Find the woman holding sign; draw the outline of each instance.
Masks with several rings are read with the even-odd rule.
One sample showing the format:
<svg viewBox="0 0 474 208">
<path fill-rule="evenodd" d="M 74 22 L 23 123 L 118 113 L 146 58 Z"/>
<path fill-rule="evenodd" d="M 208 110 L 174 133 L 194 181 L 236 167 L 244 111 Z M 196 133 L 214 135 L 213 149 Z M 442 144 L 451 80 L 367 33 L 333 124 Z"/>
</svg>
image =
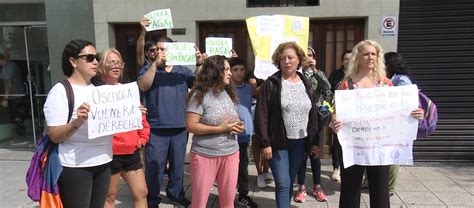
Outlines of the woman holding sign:
<svg viewBox="0 0 474 208">
<path fill-rule="evenodd" d="M 382 47 L 377 42 L 369 40 L 359 42 L 353 49 L 345 79 L 337 89 L 341 90 L 356 89 L 393 86 L 391 82 L 386 76 Z M 360 207 L 360 189 L 364 170 L 366 170 L 368 175 L 370 196 L 370 207 L 390 207 L 389 196 L 388 178 L 389 172 L 389 165 L 378 165 L 370 166 L 354 165 L 346 168 L 342 162 L 341 181 L 340 207 Z M 335 111 L 332 118 L 332 128 L 336 134 L 342 127 L 342 122 L 337 119 Z M 417 119 L 423 119 L 423 109 L 416 109 L 410 114 Z"/>
<path fill-rule="evenodd" d="M 113 159 L 111 165 L 111 172 L 112 174 L 107 198 L 104 207 L 109 208 L 115 207 L 115 201 L 119 186 L 120 176 L 124 179 L 131 191 L 133 196 L 135 208 L 147 208 L 147 189 L 143 167 L 140 156 L 140 149 L 148 142 L 150 131 L 149 125 L 146 118 L 146 109 L 140 105 L 140 109 L 142 112 L 142 123 L 143 127 L 142 129 L 121 133 L 114 134 L 112 142 L 113 152 Z M 120 54 L 116 49 L 107 49 L 100 53 L 101 59 L 99 63 L 99 72 L 97 76 L 105 85 L 119 85 L 122 78 L 124 69 L 124 63 Z"/>
<path fill-rule="evenodd" d="M 198 208 L 206 207 L 210 191 L 215 180 L 218 184 L 218 189 L 219 203 L 220 207 L 234 207 L 234 201 L 236 190 L 239 167 L 239 145 L 237 141 L 237 135 L 244 131 L 244 125 L 237 113 L 237 96 L 233 88 L 230 84 L 231 80 L 231 69 L 228 62 L 224 56 L 212 56 L 205 60 L 187 99 L 186 120 L 186 126 L 188 131 L 194 134 L 191 148 L 190 161 L 190 166 L 192 190 L 192 201 L 191 206 Z"/>
<path fill-rule="evenodd" d="M 62 69 L 64 74 L 71 85 L 74 96 L 74 104 L 73 111 L 70 122 L 68 122 L 68 100 L 65 87 L 61 84 L 56 84 L 50 91 L 44 105 L 44 113 L 48 128 L 47 129 L 49 135 L 52 141 L 59 144 L 58 154 L 60 162 L 63 168 L 58 182 L 61 200 L 64 206 L 68 208 L 81 208 L 85 207 L 98 208 L 103 207 L 107 194 L 111 175 L 110 162 L 112 159 L 112 136 L 106 136 L 90 139 L 88 135 L 88 126 L 87 121 L 90 110 L 90 106 L 87 102 L 95 86 L 91 84 L 91 78 L 97 74 L 98 68 L 98 58 L 96 50 L 94 46 L 91 42 L 83 40 L 72 40 L 65 46 L 62 56 Z"/>
<path fill-rule="evenodd" d="M 287 42 L 279 45 L 272 56 L 272 62 L 279 70 L 267 79 L 262 85 L 259 92 L 256 108 L 255 119 L 255 137 L 259 146 L 262 150 L 263 157 L 268 160 L 273 174 L 276 186 L 275 190 L 276 202 L 277 207 L 282 208 L 290 207 L 290 202 L 293 190 L 293 182 L 299 169 L 300 169 L 307 157 L 308 153 L 313 157 L 319 157 L 319 152 L 320 138 L 318 134 L 318 116 L 314 91 L 310 82 L 305 76 L 297 71 L 302 65 L 306 65 L 307 59 L 303 49 L 294 42 Z"/>
</svg>

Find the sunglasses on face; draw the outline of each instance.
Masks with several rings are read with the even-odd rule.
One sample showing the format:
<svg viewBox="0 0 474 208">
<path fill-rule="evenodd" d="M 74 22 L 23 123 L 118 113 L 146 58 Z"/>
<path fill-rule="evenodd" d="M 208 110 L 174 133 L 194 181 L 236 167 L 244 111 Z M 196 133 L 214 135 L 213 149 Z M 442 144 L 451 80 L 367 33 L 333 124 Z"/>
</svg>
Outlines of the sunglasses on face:
<svg viewBox="0 0 474 208">
<path fill-rule="evenodd" d="M 85 55 L 80 55 L 76 56 L 76 58 L 80 58 L 84 59 L 88 62 L 93 62 L 94 60 L 94 59 L 98 61 L 99 61 L 99 55 L 97 54 L 83 54 Z"/>
</svg>

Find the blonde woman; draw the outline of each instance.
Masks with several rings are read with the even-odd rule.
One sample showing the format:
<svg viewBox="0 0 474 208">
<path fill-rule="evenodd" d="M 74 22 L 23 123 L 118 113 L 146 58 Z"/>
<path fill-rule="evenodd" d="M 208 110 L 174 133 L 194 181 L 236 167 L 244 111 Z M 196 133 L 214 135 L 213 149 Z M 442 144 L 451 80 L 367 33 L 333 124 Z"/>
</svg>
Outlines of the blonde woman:
<svg viewBox="0 0 474 208">
<path fill-rule="evenodd" d="M 111 172 L 112 174 L 107 198 L 104 207 L 109 208 L 115 207 L 115 201 L 119 186 L 120 176 L 124 179 L 131 191 L 133 196 L 135 208 L 147 208 L 147 189 L 143 167 L 140 156 L 140 150 L 148 141 L 150 132 L 150 128 L 145 116 L 146 110 L 141 105 L 141 109 L 143 113 L 142 118 L 143 129 L 120 133 L 113 135 L 112 145 L 113 151 L 113 159 L 111 163 Z M 123 77 L 124 63 L 120 54 L 116 49 L 106 49 L 100 54 L 99 71 L 97 78 L 99 78 L 102 83 L 108 85 L 118 85 Z"/>
<path fill-rule="evenodd" d="M 377 42 L 370 40 L 365 40 L 358 43 L 353 49 L 345 79 L 340 85 L 338 89 L 340 90 L 385 87 L 392 86 L 391 82 L 386 76 L 382 47 Z M 354 165 L 350 167 L 345 167 L 342 162 L 341 181 L 341 190 L 339 207 L 354 207 L 358 208 L 360 205 L 360 191 L 363 173 L 366 169 L 369 180 L 370 202 L 370 207 L 390 207 L 388 181 L 389 165 L 377 166 L 370 166 Z M 337 133 L 342 127 L 342 122 L 338 120 L 334 112 L 332 119 L 334 133 Z M 422 119 L 423 115 L 423 110 L 419 108 L 412 111 L 411 115 L 417 119 Z"/>
</svg>

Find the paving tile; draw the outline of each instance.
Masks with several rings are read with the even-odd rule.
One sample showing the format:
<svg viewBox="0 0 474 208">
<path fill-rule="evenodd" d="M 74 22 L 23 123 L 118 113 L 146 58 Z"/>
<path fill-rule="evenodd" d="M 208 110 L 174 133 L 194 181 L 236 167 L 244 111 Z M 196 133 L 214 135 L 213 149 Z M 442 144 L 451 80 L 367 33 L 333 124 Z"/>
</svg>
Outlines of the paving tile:
<svg viewBox="0 0 474 208">
<path fill-rule="evenodd" d="M 417 180 L 417 179 L 414 175 L 413 176 L 410 172 L 406 167 L 402 166 L 399 168 L 398 177 L 398 181 L 407 181 L 405 180 L 412 181 Z"/>
<path fill-rule="evenodd" d="M 408 206 L 404 204 L 395 204 L 391 203 L 390 206 L 392 208 L 407 208 Z"/>
<path fill-rule="evenodd" d="M 420 182 L 423 183 L 430 191 L 435 192 L 449 192 L 466 193 L 466 191 L 461 187 L 457 184 L 451 181 L 424 181 Z"/>
<path fill-rule="evenodd" d="M 460 184 L 461 187 L 472 195 L 473 195 L 474 198 L 474 185 L 466 184 Z"/>
<path fill-rule="evenodd" d="M 431 180 L 442 181 L 440 180 L 447 181 L 451 181 L 451 179 L 438 170 L 429 168 L 424 168 L 426 169 L 413 169 L 415 170 L 409 169 L 409 170 L 411 174 L 415 176 L 418 180 L 422 181 Z"/>
<path fill-rule="evenodd" d="M 397 191 L 428 191 L 428 189 L 419 181 L 408 181 L 398 180 L 395 189 Z"/>
<path fill-rule="evenodd" d="M 403 202 L 404 204 L 411 205 L 444 205 L 435 195 L 430 192 L 417 192 L 401 191 L 397 191 L 397 194 Z"/>
<path fill-rule="evenodd" d="M 445 205 L 407 205 L 408 208 L 447 208 L 447 206 Z"/>
<path fill-rule="evenodd" d="M 474 206 L 474 195 L 473 197 L 470 193 L 464 192 L 459 192 L 453 191 L 455 192 L 433 192 L 441 201 L 447 205 L 469 205 Z"/>
</svg>

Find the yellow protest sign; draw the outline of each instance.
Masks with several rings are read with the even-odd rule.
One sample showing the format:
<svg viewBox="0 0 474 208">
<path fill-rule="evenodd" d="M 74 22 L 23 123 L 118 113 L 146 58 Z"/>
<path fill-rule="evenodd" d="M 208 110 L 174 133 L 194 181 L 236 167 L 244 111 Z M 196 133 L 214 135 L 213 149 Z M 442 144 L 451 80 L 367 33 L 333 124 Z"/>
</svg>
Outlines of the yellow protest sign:
<svg viewBox="0 0 474 208">
<path fill-rule="evenodd" d="M 262 79 L 265 79 L 278 70 L 271 62 L 271 56 L 279 44 L 292 41 L 296 42 L 306 52 L 308 44 L 309 24 L 309 18 L 305 17 L 284 15 L 264 15 L 248 18 L 246 21 L 248 32 L 251 40 L 252 46 L 255 56 L 255 76 Z"/>
</svg>

